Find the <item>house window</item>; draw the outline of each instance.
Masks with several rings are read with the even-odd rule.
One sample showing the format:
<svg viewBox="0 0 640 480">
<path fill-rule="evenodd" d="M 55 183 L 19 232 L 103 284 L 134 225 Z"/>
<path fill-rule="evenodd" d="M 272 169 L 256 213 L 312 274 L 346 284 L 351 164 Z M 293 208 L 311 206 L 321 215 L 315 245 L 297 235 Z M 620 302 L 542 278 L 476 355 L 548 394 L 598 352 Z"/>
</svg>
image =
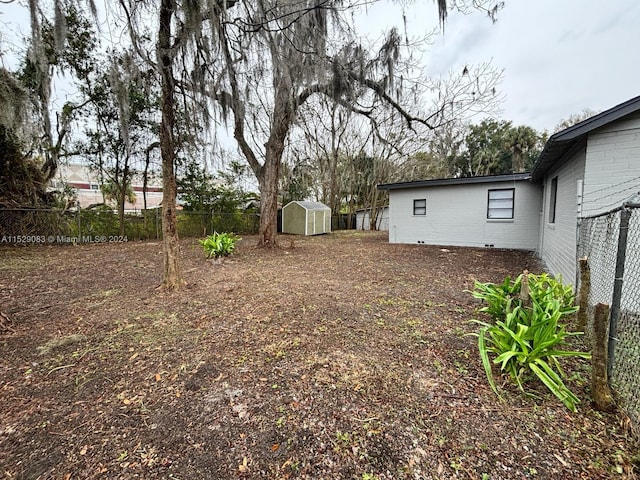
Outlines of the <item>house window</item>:
<svg viewBox="0 0 640 480">
<path fill-rule="evenodd" d="M 425 216 L 426 214 L 426 199 L 414 199 L 413 202 L 413 215 L 416 216 Z"/>
<path fill-rule="evenodd" d="M 95 190 L 95 191 L 99 190 L 99 185 L 95 184 L 91 184 L 90 187 L 91 190 Z"/>
<path fill-rule="evenodd" d="M 555 223 L 556 215 L 557 188 L 558 184 L 558 177 L 556 176 L 551 180 L 550 195 L 549 203 L 548 222 L 551 223 Z"/>
<path fill-rule="evenodd" d="M 509 189 L 492 189 L 488 191 L 487 219 L 514 219 L 514 201 L 515 191 L 514 187 Z"/>
</svg>

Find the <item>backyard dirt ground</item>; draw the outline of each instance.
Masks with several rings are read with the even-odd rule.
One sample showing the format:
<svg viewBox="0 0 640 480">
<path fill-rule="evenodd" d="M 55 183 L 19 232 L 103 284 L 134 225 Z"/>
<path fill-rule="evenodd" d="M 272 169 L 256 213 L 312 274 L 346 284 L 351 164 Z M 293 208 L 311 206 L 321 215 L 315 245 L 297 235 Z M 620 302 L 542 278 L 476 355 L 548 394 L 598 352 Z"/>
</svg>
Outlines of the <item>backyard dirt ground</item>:
<svg viewBox="0 0 640 480">
<path fill-rule="evenodd" d="M 181 241 L 181 260 L 186 286 L 177 292 L 160 290 L 161 244 L 145 242 L 57 247 L 0 247 L 0 310 L 9 317 L 0 324 L 0 477 L 7 479 L 289 479 L 514 479 L 635 478 L 639 457 L 623 413 L 601 414 L 592 409 L 589 396 L 590 368 L 588 361 L 573 359 L 565 363 L 570 386 L 583 400 L 576 415 L 570 412 L 541 386 L 530 386 L 536 397 L 527 397 L 501 379 L 502 402 L 491 392 L 478 357 L 472 319 L 479 304 L 467 292 L 476 280 L 497 282 L 524 269 L 539 271 L 541 266 L 528 252 L 388 244 L 384 233 L 340 232 L 312 238 L 282 236 L 280 249 L 256 249 L 256 238 L 243 238 L 235 255 L 218 264 L 207 260 L 195 239 Z"/>
</svg>

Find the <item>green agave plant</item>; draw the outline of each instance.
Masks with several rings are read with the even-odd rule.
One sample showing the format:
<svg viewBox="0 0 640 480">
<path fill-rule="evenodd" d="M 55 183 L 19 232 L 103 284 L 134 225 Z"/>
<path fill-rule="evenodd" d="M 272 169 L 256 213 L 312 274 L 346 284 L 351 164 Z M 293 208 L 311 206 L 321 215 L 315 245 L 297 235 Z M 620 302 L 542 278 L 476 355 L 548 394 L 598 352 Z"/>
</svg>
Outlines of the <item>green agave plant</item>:
<svg viewBox="0 0 640 480">
<path fill-rule="evenodd" d="M 211 235 L 199 241 L 208 257 L 209 258 L 217 258 L 230 255 L 234 252 L 237 241 L 242 240 L 233 233 L 219 233 L 215 232 Z"/>
<path fill-rule="evenodd" d="M 559 358 L 569 356 L 591 358 L 589 353 L 562 349 L 568 337 L 582 332 L 567 332 L 565 325 L 561 323 L 561 319 L 577 311 L 579 307 L 573 306 L 574 298 L 572 289 L 546 274 L 539 275 L 527 274 L 529 294 L 525 299 L 519 298 L 523 280 L 523 274 L 513 281 L 509 277 L 500 285 L 476 282 L 472 295 L 488 304 L 479 310 L 488 314 L 494 319 L 494 324 L 475 319 L 473 321 L 481 326 L 478 338 L 480 356 L 491 388 L 499 396 L 492 373 L 492 363 L 498 365 L 502 372 L 506 372 L 524 393 L 523 383 L 531 376 L 537 377 L 570 410 L 575 411 L 579 400 L 562 381 L 565 376 L 559 362 Z M 491 360 L 490 355 L 496 357 Z"/>
</svg>

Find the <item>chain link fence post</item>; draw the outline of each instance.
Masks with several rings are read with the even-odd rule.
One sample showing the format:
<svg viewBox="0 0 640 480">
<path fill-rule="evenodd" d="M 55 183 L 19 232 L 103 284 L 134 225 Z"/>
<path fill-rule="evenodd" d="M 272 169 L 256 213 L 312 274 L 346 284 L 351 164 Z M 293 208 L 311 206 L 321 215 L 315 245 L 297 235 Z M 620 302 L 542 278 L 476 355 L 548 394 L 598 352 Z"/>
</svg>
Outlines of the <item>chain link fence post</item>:
<svg viewBox="0 0 640 480">
<path fill-rule="evenodd" d="M 630 210 L 626 207 L 621 210 L 617 250 L 613 293 L 611 306 L 608 347 L 608 378 L 612 378 L 613 366 L 615 359 L 615 350 L 617 341 L 618 329 L 618 322 L 620 315 L 620 309 L 624 279 L 625 262 L 626 258 L 627 240 L 629 226 Z"/>
<path fill-rule="evenodd" d="M 80 243 L 82 238 L 81 221 L 81 212 L 80 208 L 78 208 L 75 213 L 76 213 L 77 220 L 78 236 Z"/>
<path fill-rule="evenodd" d="M 593 331 L 595 305 L 601 303 L 610 305 L 610 315 L 608 319 L 606 331 L 600 333 L 601 338 L 595 339 L 606 343 L 608 351 L 606 369 L 609 383 L 620 406 L 629 417 L 634 431 L 640 434 L 640 203 L 636 200 L 626 202 L 620 207 L 608 212 L 581 219 L 578 246 L 578 259 L 586 258 L 591 275 L 589 283 L 578 277 L 580 284 L 588 284 L 588 299 L 586 307 L 587 332 Z"/>
</svg>

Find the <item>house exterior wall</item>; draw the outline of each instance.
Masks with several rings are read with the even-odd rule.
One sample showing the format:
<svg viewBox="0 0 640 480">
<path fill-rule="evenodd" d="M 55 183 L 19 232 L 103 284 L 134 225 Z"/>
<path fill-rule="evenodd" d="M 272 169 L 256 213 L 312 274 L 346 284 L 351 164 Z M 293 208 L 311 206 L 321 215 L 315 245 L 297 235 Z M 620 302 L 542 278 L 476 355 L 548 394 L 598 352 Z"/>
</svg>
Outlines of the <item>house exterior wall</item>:
<svg viewBox="0 0 640 480">
<path fill-rule="evenodd" d="M 356 212 L 356 230 L 370 230 L 370 220 L 371 210 L 360 210 Z M 379 231 L 389 231 L 389 207 L 383 207 L 381 211 L 379 212 L 376 223 L 377 229 Z"/>
<path fill-rule="evenodd" d="M 588 136 L 586 153 L 587 159 L 584 176 L 584 183 L 582 216 L 590 216 L 608 211 L 619 206 L 632 195 L 640 191 L 640 114 L 636 114 L 604 127 Z"/>
<path fill-rule="evenodd" d="M 52 182 L 51 189 L 60 189 L 66 184 L 75 189 L 78 204 L 81 208 L 85 208 L 91 205 L 104 203 L 105 200 L 100 188 L 100 180 L 96 172 L 85 165 L 81 164 L 64 164 L 59 166 L 56 176 Z M 138 175 L 132 179 L 132 188 L 135 195 L 135 200 L 133 203 L 125 201 L 125 213 L 136 213 L 142 211 L 145 207 L 143 187 L 144 183 L 142 177 Z M 163 198 L 161 183 L 156 179 L 152 179 L 147 186 L 146 199 L 146 208 L 156 208 L 160 206 Z M 115 207 L 114 202 L 109 203 Z"/>
<path fill-rule="evenodd" d="M 515 249 L 534 250 L 538 247 L 541 201 L 541 187 L 526 181 L 491 182 L 390 190 L 390 211 L 389 242 L 394 243 L 420 243 L 440 245 L 506 248 Z M 515 188 L 514 203 L 514 218 L 501 220 L 487 219 L 488 199 L 489 189 L 508 189 Z M 413 215 L 413 201 L 417 199 L 426 199 L 426 216 Z"/>
<path fill-rule="evenodd" d="M 539 252 L 540 256 L 545 263 L 550 273 L 562 276 L 564 282 L 574 284 L 576 277 L 577 224 L 578 208 L 578 181 L 584 179 L 586 153 L 583 147 L 558 167 L 548 172 L 544 179 L 544 202 L 541 223 L 542 222 Z M 550 216 L 550 209 L 552 197 L 552 180 L 557 177 L 557 185 L 555 219 L 552 223 Z"/>
<path fill-rule="evenodd" d="M 635 114 L 605 127 L 589 135 L 587 143 L 587 158 L 585 173 L 582 216 L 587 217 L 606 212 L 618 207 L 632 195 L 640 191 L 640 114 Z M 638 291 L 640 291 L 640 276 L 627 273 L 623 287 L 621 305 L 626 310 L 637 310 L 636 300 Z M 637 249 L 638 234 L 640 230 L 640 224 L 637 220 L 631 222 L 629 227 L 627 251 Z M 602 262 L 608 265 L 612 275 L 614 266 L 610 264 L 611 258 L 591 258 L 592 268 L 597 268 L 593 263 Z M 611 298 L 614 283 L 610 282 L 606 292 L 599 292 L 606 300 Z M 617 231 L 612 234 L 614 242 L 608 249 L 614 256 L 617 246 Z"/>
</svg>

